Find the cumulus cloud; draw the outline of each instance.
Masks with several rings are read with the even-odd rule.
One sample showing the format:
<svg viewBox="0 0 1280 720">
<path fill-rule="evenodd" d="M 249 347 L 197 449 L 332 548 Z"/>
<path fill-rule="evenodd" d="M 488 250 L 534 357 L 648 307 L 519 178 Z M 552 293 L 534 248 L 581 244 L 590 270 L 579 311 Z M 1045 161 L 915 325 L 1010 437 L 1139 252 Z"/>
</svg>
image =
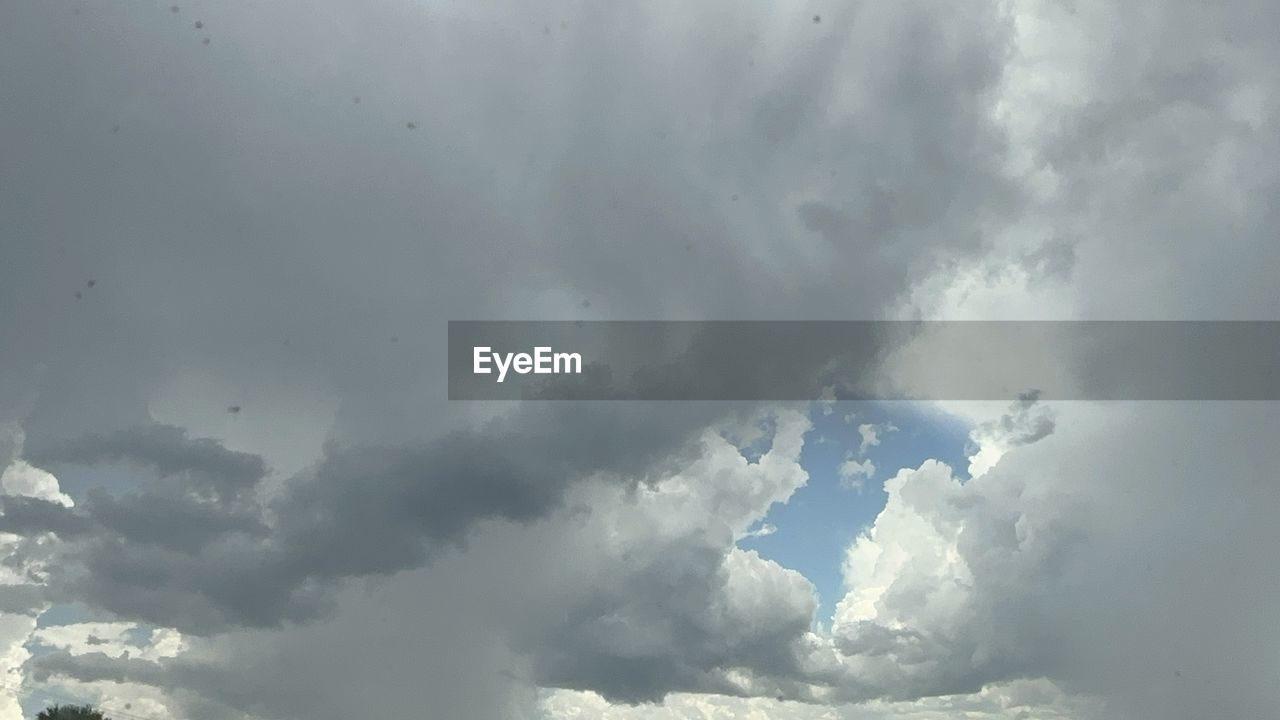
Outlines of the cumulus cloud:
<svg viewBox="0 0 1280 720">
<path fill-rule="evenodd" d="M 18 459 L 10 463 L 0 474 L 0 488 L 5 496 L 25 497 L 70 507 L 74 502 L 69 496 L 61 492 L 57 480 L 52 474 L 33 466 L 24 460 Z"/>
<path fill-rule="evenodd" d="M 462 541 L 475 522 L 487 518 L 532 521 L 556 507 L 570 482 L 593 476 L 639 478 L 686 452 L 690 424 L 729 412 L 722 408 L 684 409 L 679 418 L 664 413 L 665 424 L 653 421 L 660 408 L 633 406 L 626 414 L 615 408 L 572 408 L 546 405 L 524 408 L 514 417 L 494 421 L 480 430 L 458 432 L 419 447 L 331 449 L 312 469 L 292 480 L 264 505 L 252 491 L 246 497 L 203 497 L 204 480 L 168 477 L 120 496 L 100 490 L 89 493 L 81 506 L 73 509 L 35 498 L 6 498 L 0 529 L 22 535 L 52 532 L 68 542 L 50 588 L 63 598 L 91 597 L 95 604 L 118 614 L 202 634 L 245 625 L 262 627 L 313 617 L 327 606 L 323 590 L 344 579 L 389 574 L 421 565 L 438 549 Z"/>
<path fill-rule="evenodd" d="M 996 464 L 1002 455 L 1012 448 L 1033 443 L 1051 434 L 1056 427 L 1052 410 L 1042 404 L 1038 405 L 1039 393 L 1033 390 L 1022 393 L 1016 403 L 997 419 L 980 423 L 970 434 L 971 453 L 968 471 L 972 477 L 983 474 Z"/>
<path fill-rule="evenodd" d="M 407 651 L 434 667 L 445 660 L 432 649 L 442 634 L 476 648 L 466 671 L 483 674 L 461 687 L 437 691 L 459 702 L 509 686 L 545 685 L 593 689 L 619 702 L 656 701 L 675 688 L 695 692 L 795 694 L 805 685 L 800 662 L 816 603 L 812 586 L 801 575 L 734 546 L 774 503 L 785 501 L 808 480 L 797 461 L 809 423 L 803 415 L 791 410 L 777 416 L 770 451 L 750 462 L 717 426 L 700 435 L 697 455 L 650 481 L 630 487 L 600 478 L 574 487 L 560 510 L 532 525 L 499 519 L 483 525 L 462 549 L 453 550 L 428 567 L 395 576 L 369 591 L 343 590 L 331 615 L 305 628 L 227 635 L 193 644 L 191 653 L 169 659 L 136 657 L 117 664 L 103 651 L 41 655 L 29 664 L 40 678 L 67 677 L 81 682 L 118 681 L 154 685 L 181 694 L 185 690 L 247 712 L 281 713 L 307 693 L 306 668 L 315 666 L 314 648 L 350 634 L 372 633 L 375 638 L 406 632 L 401 623 L 369 623 L 369 612 L 413 613 L 421 625 Z M 402 682 L 407 666 L 378 681 L 392 657 L 361 671 L 362 657 L 341 654 L 330 661 L 374 688 Z M 301 666 L 270 692 L 260 686 L 269 669 L 281 664 Z M 450 613 L 421 613 L 424 598 Z M 556 565 L 550 559 L 570 556 L 576 562 Z"/>
<path fill-rule="evenodd" d="M 1247 504 L 1273 502 L 1276 483 L 1260 480 L 1254 468 L 1273 466 L 1275 453 L 1261 431 L 1277 412 L 1270 405 L 1151 406 L 1074 406 L 1056 434 L 1010 452 L 984 474 L 963 482 L 945 465 L 931 461 L 914 470 L 903 470 L 885 485 L 890 500 L 872 528 L 849 548 L 844 572 L 852 590 L 838 605 L 833 631 L 845 667 L 858 677 L 901 697 L 975 692 L 987 684 L 1023 677 L 1051 676 L 1068 691 L 1106 697 L 1111 717 L 1196 717 L 1208 714 L 1234 716 L 1260 712 L 1276 698 L 1247 671 L 1225 670 L 1267 665 L 1257 654 L 1271 639 L 1246 640 L 1239 634 L 1259 609 L 1256 603 L 1280 578 L 1263 564 L 1262 549 L 1279 539 L 1261 513 L 1240 512 Z M 1228 567 L 1251 567 L 1245 580 L 1227 581 Z M 1230 581 L 1238 594 L 1228 601 L 1212 589 Z M 1210 557 L 1233 557 L 1226 564 Z"/>
</svg>

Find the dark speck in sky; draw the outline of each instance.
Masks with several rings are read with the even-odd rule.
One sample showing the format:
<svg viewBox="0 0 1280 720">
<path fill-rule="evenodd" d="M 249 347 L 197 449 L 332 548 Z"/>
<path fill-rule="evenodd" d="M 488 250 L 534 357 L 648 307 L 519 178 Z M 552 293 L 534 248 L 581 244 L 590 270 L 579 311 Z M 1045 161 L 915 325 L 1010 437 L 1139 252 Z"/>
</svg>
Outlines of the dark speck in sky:
<svg viewBox="0 0 1280 720">
<path fill-rule="evenodd" d="M 170 11 L 173 13 L 178 13 L 180 9 L 178 5 L 174 5 L 170 7 Z"/>
<path fill-rule="evenodd" d="M 78 300 L 82 298 L 82 294 L 81 291 L 76 291 L 74 294 L 75 298 Z"/>
<path fill-rule="evenodd" d="M 353 104 L 359 104 L 361 100 L 359 96 L 355 96 L 352 100 Z"/>
<path fill-rule="evenodd" d="M 738 194 L 734 194 L 730 197 L 732 201 L 736 202 L 739 198 Z"/>
<path fill-rule="evenodd" d="M 821 16 L 816 14 L 813 18 L 813 23 L 817 24 L 821 23 Z"/>
<path fill-rule="evenodd" d="M 242 408 L 237 405 L 232 405 L 227 408 L 228 413 L 234 414 L 238 414 Z"/>
<path fill-rule="evenodd" d="M 205 26 L 204 25 L 202 21 L 197 20 L 196 22 L 195 20 L 194 27 L 197 29 L 201 29 Z"/>
<path fill-rule="evenodd" d="M 118 133 L 121 127 L 117 124 L 112 126 L 112 133 Z"/>
<path fill-rule="evenodd" d="M 91 288 L 95 286 L 96 285 L 96 281 L 92 279 L 90 279 L 86 282 L 87 287 Z"/>
<path fill-rule="evenodd" d="M 209 45 L 211 41 L 209 37 L 206 37 L 202 39 L 202 44 L 205 45 Z"/>
<path fill-rule="evenodd" d="M 413 130 L 417 127 L 415 123 L 411 122 L 407 123 L 407 128 L 411 130 Z"/>
</svg>

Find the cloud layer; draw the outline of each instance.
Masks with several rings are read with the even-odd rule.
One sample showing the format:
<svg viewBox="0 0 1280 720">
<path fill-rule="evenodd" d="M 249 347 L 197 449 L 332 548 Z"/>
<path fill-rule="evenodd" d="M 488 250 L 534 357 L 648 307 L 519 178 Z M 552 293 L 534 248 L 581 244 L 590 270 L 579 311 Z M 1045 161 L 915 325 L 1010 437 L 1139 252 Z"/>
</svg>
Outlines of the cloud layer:
<svg viewBox="0 0 1280 720">
<path fill-rule="evenodd" d="M 0 637 L 2 718 L 18 718 L 17 689 L 70 692 L 138 717 L 576 717 L 1109 718 L 1255 717 L 1275 708 L 1274 562 L 1275 412 L 1269 404 L 1042 405 L 1028 394 L 1011 407 L 945 406 L 974 425 L 968 472 L 934 461 L 893 471 L 878 519 L 846 549 L 844 596 L 829 631 L 816 625 L 812 584 L 739 543 L 808 483 L 803 409 L 679 403 L 462 404 L 445 401 L 445 322 L 450 319 L 1275 318 L 1277 136 L 1278 9 L 1264 0 L 1195 7 L 1154 2 L 911 1 L 818 7 L 752 3 L 344 4 L 287 2 L 255 7 L 6 3 L 0 10 L 0 258 Z M 847 472 L 859 482 L 888 427 L 863 426 Z M 48 624 L 69 607 L 92 618 Z M 945 366 L 925 349 L 914 368 Z"/>
</svg>

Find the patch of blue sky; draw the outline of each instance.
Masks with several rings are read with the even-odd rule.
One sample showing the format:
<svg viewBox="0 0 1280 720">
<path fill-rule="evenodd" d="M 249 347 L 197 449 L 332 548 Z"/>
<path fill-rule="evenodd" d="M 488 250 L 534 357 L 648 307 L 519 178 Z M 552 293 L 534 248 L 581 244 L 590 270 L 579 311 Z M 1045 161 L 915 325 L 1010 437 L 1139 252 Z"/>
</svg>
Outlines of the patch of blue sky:
<svg viewBox="0 0 1280 720">
<path fill-rule="evenodd" d="M 815 585 L 820 601 L 815 623 L 827 628 L 838 600 L 844 595 L 842 568 L 845 552 L 857 536 L 869 528 L 888 500 L 882 484 L 903 468 L 915 468 L 930 458 L 946 462 L 963 478 L 967 470 L 966 448 L 971 427 L 922 403 L 894 402 L 836 402 L 815 404 L 811 417 L 814 426 L 806 437 L 800 462 L 809 474 L 808 484 L 795 493 L 788 503 L 775 505 L 760 525 L 772 532 L 743 539 L 738 545 L 804 574 Z M 856 486 L 841 477 L 840 466 L 850 459 L 860 462 L 869 459 L 875 469 Z M 861 453 L 864 439 L 858 428 L 868 424 L 877 426 L 878 443 Z"/>
<path fill-rule="evenodd" d="M 153 470 L 123 463 L 103 463 L 91 466 L 57 463 L 44 468 L 57 476 L 60 490 L 78 502 L 92 489 L 101 489 L 113 495 L 120 495 L 137 489 L 143 484 L 154 480 L 155 474 Z"/>
<path fill-rule="evenodd" d="M 37 617 L 37 627 L 47 627 L 76 624 L 101 620 L 88 607 L 80 603 L 61 603 L 52 605 Z"/>
<path fill-rule="evenodd" d="M 27 691 L 26 695 L 21 697 L 19 703 L 25 717 L 35 717 L 42 710 L 53 705 L 80 704 L 89 700 L 79 701 L 62 692 L 55 692 L 48 688 L 42 687 L 37 687 Z"/>
</svg>

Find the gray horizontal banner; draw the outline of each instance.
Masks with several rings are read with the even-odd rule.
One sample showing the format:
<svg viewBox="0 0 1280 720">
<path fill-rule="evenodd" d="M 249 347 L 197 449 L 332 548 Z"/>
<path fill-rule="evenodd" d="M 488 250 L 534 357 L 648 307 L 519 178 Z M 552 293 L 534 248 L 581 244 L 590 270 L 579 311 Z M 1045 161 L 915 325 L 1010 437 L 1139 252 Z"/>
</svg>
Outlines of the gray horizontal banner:
<svg viewBox="0 0 1280 720">
<path fill-rule="evenodd" d="M 882 400 L 1009 400 L 1032 390 L 1048 400 L 1280 400 L 1280 322 L 1270 321 L 639 321 L 456 321 L 449 323 L 449 397 L 453 400 L 686 400 L 695 401 Z"/>
</svg>

